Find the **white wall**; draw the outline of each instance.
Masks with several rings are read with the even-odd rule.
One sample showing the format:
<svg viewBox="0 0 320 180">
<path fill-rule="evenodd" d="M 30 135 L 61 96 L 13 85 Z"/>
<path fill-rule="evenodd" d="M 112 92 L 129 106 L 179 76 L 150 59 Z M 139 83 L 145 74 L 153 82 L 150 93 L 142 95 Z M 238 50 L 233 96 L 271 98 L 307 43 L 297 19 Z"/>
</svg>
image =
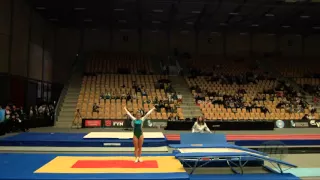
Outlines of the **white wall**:
<svg viewBox="0 0 320 180">
<path fill-rule="evenodd" d="M 305 56 L 313 57 L 317 57 L 320 58 L 320 35 L 313 35 L 311 36 L 307 36 L 309 37 L 305 38 Z"/>
<path fill-rule="evenodd" d="M 249 34 L 243 35 L 238 34 L 240 33 L 228 33 L 226 36 L 226 52 L 227 56 L 237 56 L 246 57 L 250 55 L 250 36 Z"/>
<path fill-rule="evenodd" d="M 61 28 L 57 30 L 56 35 L 55 54 L 56 52 L 55 59 L 53 69 L 53 80 L 54 82 L 63 83 L 67 81 L 72 67 L 72 64 L 76 58 L 76 55 L 78 52 L 80 44 L 80 33 L 79 31 L 74 29 L 69 29 Z"/>
<path fill-rule="evenodd" d="M 220 34 L 214 34 L 210 32 L 207 32 L 203 31 L 199 33 L 198 38 L 198 54 L 210 55 L 215 54 L 219 55 L 223 54 L 223 36 Z M 209 42 L 207 41 L 210 40 Z"/>
<path fill-rule="evenodd" d="M 12 45 L 11 58 L 11 74 L 15 75 L 26 76 L 27 76 L 27 66 L 28 68 L 27 60 L 28 50 L 29 30 L 28 32 L 29 26 L 29 20 L 31 13 L 29 6 L 26 4 L 24 0 L 15 0 L 14 3 L 13 25 Z"/>
<path fill-rule="evenodd" d="M 168 42 L 167 33 L 163 31 L 153 32 L 150 30 L 145 30 L 143 31 L 142 32 L 142 46 L 141 50 L 143 53 L 158 54 L 167 54 L 168 52 Z"/>
<path fill-rule="evenodd" d="M 196 45 L 195 47 L 196 42 L 195 33 L 196 32 L 190 31 L 186 33 L 183 33 L 179 31 L 175 30 L 171 32 L 171 46 L 170 44 L 171 49 L 177 48 L 179 52 L 180 53 L 189 52 L 187 53 L 194 54 Z"/>
<path fill-rule="evenodd" d="M 116 32 L 116 29 L 113 33 L 112 50 L 115 52 L 121 52 L 138 53 L 139 51 L 139 40 L 138 31 L 136 30 L 131 30 L 123 32 L 118 30 Z M 124 41 L 124 39 L 122 39 L 126 36 L 128 37 L 128 41 Z"/>
<path fill-rule="evenodd" d="M 10 0 L 1 0 L 0 3 L 0 72 L 5 73 L 9 72 L 8 71 L 9 49 L 9 45 L 10 27 L 10 11 L 11 9 L 10 4 Z"/>
<path fill-rule="evenodd" d="M 46 29 L 45 26 L 45 22 L 39 14 L 35 13 L 32 14 L 31 24 L 32 24 L 30 40 L 30 50 L 29 57 L 30 55 L 29 64 L 29 77 L 33 79 L 40 80 L 42 80 L 43 64 L 44 48 L 43 50 L 44 37 Z"/>
<path fill-rule="evenodd" d="M 110 31 L 109 31 L 102 29 L 93 30 L 89 29 L 86 29 L 84 32 L 84 49 L 89 52 L 96 51 L 110 51 Z"/>
<path fill-rule="evenodd" d="M 254 53 L 261 54 L 268 52 L 274 52 L 276 47 L 276 37 L 275 35 L 261 34 L 253 34 L 252 41 L 252 49 Z"/>
<path fill-rule="evenodd" d="M 282 56 L 287 57 L 298 57 L 302 55 L 302 40 L 301 36 L 293 35 L 285 35 L 280 38 L 280 51 L 282 52 Z"/>
</svg>

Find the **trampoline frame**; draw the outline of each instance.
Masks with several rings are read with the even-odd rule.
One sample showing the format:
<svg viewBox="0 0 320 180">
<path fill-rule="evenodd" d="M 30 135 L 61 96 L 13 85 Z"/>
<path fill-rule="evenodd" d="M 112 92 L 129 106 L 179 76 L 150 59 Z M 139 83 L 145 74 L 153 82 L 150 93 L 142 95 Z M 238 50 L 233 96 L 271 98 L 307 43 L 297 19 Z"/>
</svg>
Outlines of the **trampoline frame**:
<svg viewBox="0 0 320 180">
<path fill-rule="evenodd" d="M 230 157 L 226 156 L 223 156 L 219 157 L 211 157 L 191 158 L 193 157 L 187 158 L 178 158 L 182 164 L 186 164 L 189 168 L 193 168 L 192 169 L 190 173 L 192 175 L 197 168 L 201 168 L 210 163 L 211 162 L 219 160 L 220 161 L 226 161 L 230 169 L 236 174 L 243 174 L 243 167 L 247 164 L 249 160 L 246 160 L 243 164 L 242 161 L 242 157 L 244 156 L 234 156 Z M 208 159 L 206 162 L 201 165 L 197 166 L 200 161 L 205 161 L 202 159 Z M 192 166 L 187 162 L 190 161 L 195 161 L 194 166 Z M 240 168 L 240 171 L 238 171 L 234 168 L 236 167 Z M 238 161 L 238 164 L 234 162 L 235 160 Z M 249 155 L 248 157 L 250 157 Z M 235 166 L 232 166 L 233 165 Z"/>
<path fill-rule="evenodd" d="M 265 165 L 261 166 L 264 168 L 269 171 L 274 173 L 278 173 L 282 174 L 286 171 L 296 166 L 289 167 L 289 168 L 284 170 L 280 162 L 274 163 L 263 158 L 261 158 L 253 156 L 247 155 L 249 156 L 213 156 L 195 157 L 191 157 L 193 156 L 183 158 L 181 157 L 177 157 L 180 161 L 182 164 L 186 164 L 189 168 L 193 168 L 192 169 L 190 173 L 192 175 L 197 168 L 201 168 L 208 164 L 208 163 L 219 160 L 220 161 L 226 161 L 229 167 L 233 173 L 238 174 L 243 174 L 244 170 L 243 169 L 248 162 L 250 160 L 246 160 L 245 162 L 241 162 L 243 158 L 253 158 L 261 160 L 267 161 L 273 165 L 278 171 L 275 170 Z M 193 166 L 192 166 L 187 162 L 189 162 L 191 161 L 195 162 Z M 201 162 L 202 161 L 206 161 L 206 162 L 198 166 L 199 162 Z M 234 169 L 237 167 L 241 169 L 239 170 Z M 237 163 L 233 162 L 235 161 L 239 162 Z M 202 160 L 204 159 L 209 159 L 207 160 Z"/>
</svg>

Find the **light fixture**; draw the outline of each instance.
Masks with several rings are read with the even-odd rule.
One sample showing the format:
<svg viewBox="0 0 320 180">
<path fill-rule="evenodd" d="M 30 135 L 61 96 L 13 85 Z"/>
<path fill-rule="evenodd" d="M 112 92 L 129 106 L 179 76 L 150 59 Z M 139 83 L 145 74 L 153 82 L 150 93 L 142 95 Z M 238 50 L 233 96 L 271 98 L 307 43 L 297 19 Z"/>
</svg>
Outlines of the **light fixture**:
<svg viewBox="0 0 320 180">
<path fill-rule="evenodd" d="M 284 25 L 284 26 L 281 27 L 285 28 L 290 28 L 290 26 Z"/>
<path fill-rule="evenodd" d="M 256 24 L 253 24 L 250 26 L 254 27 L 258 27 L 260 25 Z"/>
<path fill-rule="evenodd" d="M 36 7 L 37 10 L 45 10 L 47 8 L 43 7 Z"/>
<path fill-rule="evenodd" d="M 151 11 L 154 11 L 152 12 L 158 13 L 162 13 L 164 11 L 161 9 L 155 9 Z"/>
<path fill-rule="evenodd" d="M 81 8 L 77 7 L 79 8 L 74 8 L 74 10 L 81 11 L 81 10 L 85 10 L 87 8 Z"/>
<path fill-rule="evenodd" d="M 274 17 L 274 14 L 270 14 L 268 13 L 264 15 L 267 17 Z"/>
<path fill-rule="evenodd" d="M 228 14 L 232 15 L 238 15 L 238 13 L 234 12 L 232 12 Z"/>
<path fill-rule="evenodd" d="M 114 11 L 124 11 L 124 9 L 114 9 Z"/>
<path fill-rule="evenodd" d="M 310 18 L 310 16 L 306 15 L 301 15 L 300 18 L 305 19 Z"/>
</svg>

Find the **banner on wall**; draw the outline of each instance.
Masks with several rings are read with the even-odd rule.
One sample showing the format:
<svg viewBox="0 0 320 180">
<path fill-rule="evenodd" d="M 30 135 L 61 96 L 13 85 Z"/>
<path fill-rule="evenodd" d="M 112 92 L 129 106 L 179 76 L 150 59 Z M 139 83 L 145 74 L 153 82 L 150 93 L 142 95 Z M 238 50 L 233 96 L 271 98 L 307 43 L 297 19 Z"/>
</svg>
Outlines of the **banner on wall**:
<svg viewBox="0 0 320 180">
<path fill-rule="evenodd" d="M 128 126 L 128 120 L 124 120 L 116 119 L 118 120 L 102 119 L 83 119 L 83 127 L 102 127 L 123 128 Z M 145 120 L 144 123 L 143 127 L 154 128 L 166 127 L 167 125 L 167 120 Z M 131 121 L 130 119 L 129 121 Z"/>
<path fill-rule="evenodd" d="M 294 128 L 320 128 L 320 120 L 291 120 L 289 124 L 285 127 Z"/>
</svg>

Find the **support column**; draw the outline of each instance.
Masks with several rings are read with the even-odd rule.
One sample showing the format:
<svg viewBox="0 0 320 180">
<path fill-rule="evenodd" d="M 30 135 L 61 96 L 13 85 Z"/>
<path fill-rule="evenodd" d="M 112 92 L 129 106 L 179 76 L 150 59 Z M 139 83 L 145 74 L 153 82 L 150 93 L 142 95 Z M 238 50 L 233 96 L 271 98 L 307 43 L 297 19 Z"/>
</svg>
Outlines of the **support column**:
<svg viewBox="0 0 320 180">
<path fill-rule="evenodd" d="M 172 48 L 171 45 L 171 30 L 170 28 L 167 32 L 167 45 L 168 51 L 167 49 L 168 53 L 166 54 L 171 55 L 170 53 Z"/>
<path fill-rule="evenodd" d="M 253 36 L 254 36 L 251 32 L 250 35 L 250 57 L 254 56 L 253 55 Z"/>
<path fill-rule="evenodd" d="M 108 39 L 110 39 L 109 43 L 109 47 L 111 52 L 113 51 L 113 29 L 111 26 L 110 31 L 110 38 Z"/>
<path fill-rule="evenodd" d="M 139 26 L 138 33 L 138 37 L 139 39 L 138 42 L 139 40 L 138 44 L 139 42 L 138 46 L 139 50 L 138 48 L 139 55 L 141 55 L 142 49 L 142 31 L 140 27 Z"/>
<path fill-rule="evenodd" d="M 199 53 L 199 32 L 197 29 L 195 32 L 195 54 L 198 55 Z"/>
<path fill-rule="evenodd" d="M 305 57 L 305 36 L 303 35 L 301 35 L 301 56 L 303 60 Z"/>
<path fill-rule="evenodd" d="M 227 49 L 226 51 L 227 45 L 226 46 L 227 43 L 227 38 L 226 40 L 227 33 L 225 32 L 222 33 L 223 39 L 223 56 L 226 57 L 227 55 Z"/>
</svg>

